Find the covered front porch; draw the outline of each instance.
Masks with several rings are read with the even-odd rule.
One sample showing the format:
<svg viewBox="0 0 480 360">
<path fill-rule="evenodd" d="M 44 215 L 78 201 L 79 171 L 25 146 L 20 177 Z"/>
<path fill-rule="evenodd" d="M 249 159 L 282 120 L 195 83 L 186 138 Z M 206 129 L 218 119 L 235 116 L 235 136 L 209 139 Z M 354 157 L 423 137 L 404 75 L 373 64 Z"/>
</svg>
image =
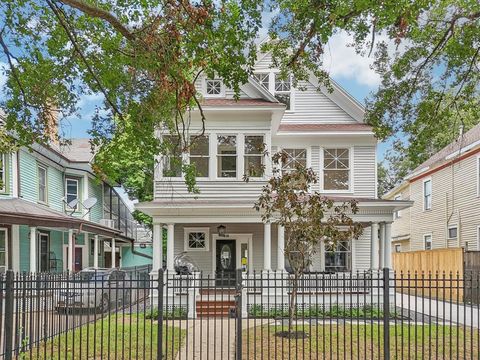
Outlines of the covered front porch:
<svg viewBox="0 0 480 360">
<path fill-rule="evenodd" d="M 171 273 L 175 272 L 174 260 L 180 253 L 185 253 L 193 260 L 204 275 L 215 276 L 220 273 L 233 272 L 238 268 L 247 273 L 263 271 L 288 271 L 288 262 L 285 258 L 283 249 L 285 240 L 283 227 L 273 223 L 263 223 L 258 212 L 252 208 L 252 201 L 244 200 L 236 200 L 228 203 L 223 200 L 178 200 L 174 203 L 156 202 L 141 204 L 136 207 L 151 215 L 154 221 L 153 236 L 153 271 L 163 268 Z M 409 202 L 367 199 L 358 199 L 359 211 L 351 217 L 364 225 L 364 231 L 360 237 L 341 244 L 333 244 L 321 242 L 312 261 L 311 272 L 337 273 L 391 268 L 391 227 L 394 211 L 409 206 Z M 164 255 L 164 242 L 163 237 L 166 232 L 166 252 Z"/>
<path fill-rule="evenodd" d="M 118 230 L 79 218 L 72 217 L 46 207 L 20 199 L 2 199 L 0 203 L 0 231 L 5 243 L 5 264 L 3 269 L 9 269 L 20 272 L 48 272 L 79 271 L 84 268 L 89 267 L 119 266 L 117 255 L 119 246 L 132 243 L 131 241 L 120 234 Z M 105 253 L 110 248 L 109 259 L 105 259 Z"/>
</svg>

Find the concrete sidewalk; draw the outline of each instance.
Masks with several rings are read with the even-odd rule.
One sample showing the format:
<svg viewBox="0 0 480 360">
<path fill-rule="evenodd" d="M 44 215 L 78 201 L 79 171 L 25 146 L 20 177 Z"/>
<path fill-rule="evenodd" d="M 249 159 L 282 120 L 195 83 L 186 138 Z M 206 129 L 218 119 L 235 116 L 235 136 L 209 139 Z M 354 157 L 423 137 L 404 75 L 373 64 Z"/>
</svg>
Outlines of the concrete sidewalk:
<svg viewBox="0 0 480 360">
<path fill-rule="evenodd" d="M 478 328 L 479 324 L 479 318 L 480 314 L 478 305 L 466 305 L 459 303 L 453 303 L 446 301 L 439 300 L 410 295 L 406 294 L 396 293 L 395 298 L 395 304 L 396 306 L 408 311 L 415 312 L 424 318 L 427 317 L 437 318 L 436 322 L 441 324 L 450 325 L 459 325 Z"/>
</svg>

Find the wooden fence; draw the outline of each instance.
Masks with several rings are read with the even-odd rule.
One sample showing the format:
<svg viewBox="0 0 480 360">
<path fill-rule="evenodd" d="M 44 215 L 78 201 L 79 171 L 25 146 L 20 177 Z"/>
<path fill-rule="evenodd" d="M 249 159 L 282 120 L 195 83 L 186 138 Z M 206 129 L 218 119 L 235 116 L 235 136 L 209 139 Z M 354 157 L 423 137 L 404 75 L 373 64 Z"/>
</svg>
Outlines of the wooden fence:
<svg viewBox="0 0 480 360">
<path fill-rule="evenodd" d="M 397 289 L 401 289 L 405 292 L 411 292 L 410 288 L 415 288 L 415 295 L 422 296 L 418 291 L 419 285 L 423 288 L 425 293 L 431 292 L 435 297 L 455 301 L 463 301 L 464 291 L 464 285 L 463 281 L 464 277 L 464 252 L 462 248 L 450 248 L 446 249 L 438 249 L 422 251 L 415 251 L 400 253 L 393 253 L 393 265 L 394 269 L 397 273 L 410 274 L 409 280 L 397 281 Z M 453 290 L 447 294 L 435 291 L 441 287 L 451 287 Z M 436 280 L 429 280 L 429 274 L 435 279 L 437 272 L 440 279 L 446 278 L 441 284 Z"/>
</svg>

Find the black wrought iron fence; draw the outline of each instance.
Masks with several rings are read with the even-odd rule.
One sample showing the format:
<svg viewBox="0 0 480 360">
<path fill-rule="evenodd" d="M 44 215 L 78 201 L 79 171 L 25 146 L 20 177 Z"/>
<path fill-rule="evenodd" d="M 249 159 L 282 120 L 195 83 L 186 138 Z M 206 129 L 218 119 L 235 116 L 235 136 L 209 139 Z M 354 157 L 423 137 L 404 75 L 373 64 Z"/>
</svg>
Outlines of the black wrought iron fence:
<svg viewBox="0 0 480 360">
<path fill-rule="evenodd" d="M 456 274 L 394 273 L 388 270 L 329 274 L 325 273 L 305 274 L 297 280 L 285 272 L 245 273 L 239 270 L 232 274 L 202 274 L 180 275 L 161 271 L 152 273 L 149 267 L 132 269 L 83 272 L 75 274 L 15 274 L 10 271 L 0 276 L 0 358 L 55 359 L 346 359 L 480 359 L 479 305 L 470 302 L 480 294 L 480 274 L 470 273 L 461 277 Z"/>
</svg>

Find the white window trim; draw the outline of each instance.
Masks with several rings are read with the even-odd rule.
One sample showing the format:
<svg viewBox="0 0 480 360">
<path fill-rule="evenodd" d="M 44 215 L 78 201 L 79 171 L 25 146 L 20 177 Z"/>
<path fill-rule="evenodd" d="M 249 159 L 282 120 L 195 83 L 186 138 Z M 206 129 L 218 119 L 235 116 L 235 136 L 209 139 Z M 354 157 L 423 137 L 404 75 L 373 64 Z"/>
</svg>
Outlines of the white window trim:
<svg viewBox="0 0 480 360">
<path fill-rule="evenodd" d="M 335 194 L 339 193 L 348 194 L 354 193 L 354 146 L 349 146 L 334 145 L 326 147 L 320 147 L 320 179 L 319 178 L 321 192 L 329 194 Z M 324 190 L 324 153 L 325 149 L 340 149 L 344 148 L 349 150 L 349 188 L 346 190 Z"/>
<path fill-rule="evenodd" d="M 184 228 L 184 251 L 191 252 L 208 252 L 210 247 L 209 248 L 210 241 L 209 228 L 207 227 L 187 227 L 189 228 Z M 206 240 L 205 248 L 199 249 L 194 249 L 189 247 L 188 244 L 188 235 L 193 232 L 201 232 L 205 233 L 205 242 Z"/>
<path fill-rule="evenodd" d="M 160 160 L 158 165 L 159 169 L 159 174 L 161 179 L 163 179 L 180 180 L 184 178 L 184 173 L 182 169 L 181 174 L 180 176 L 171 176 L 171 177 L 163 175 L 164 169 L 165 159 L 166 157 L 170 157 L 170 155 L 162 154 L 160 154 L 159 159 Z M 182 160 L 182 163 L 185 163 L 186 159 L 189 159 L 189 155 L 183 152 L 182 152 L 181 156 Z M 161 139 L 165 136 L 175 136 L 175 134 L 165 133 L 161 135 Z"/>
<path fill-rule="evenodd" d="M 244 134 L 240 133 L 217 132 L 219 133 L 215 133 L 215 138 L 214 142 L 215 146 L 215 159 L 214 176 L 215 180 L 222 181 L 232 181 L 241 180 L 243 175 L 244 161 L 243 154 L 244 156 Z M 236 136 L 236 177 L 221 177 L 218 173 L 219 169 L 218 164 L 218 158 L 224 155 L 219 155 L 218 150 L 218 136 Z"/>
<path fill-rule="evenodd" d="M 295 108 L 294 95 L 295 92 L 294 89 L 292 81 L 292 76 L 290 76 L 290 90 L 288 91 L 276 91 L 275 86 L 276 77 L 279 72 L 280 74 L 280 71 L 276 70 L 271 72 L 269 84 L 270 86 L 270 91 L 273 96 L 278 93 L 281 94 L 285 94 L 289 93 L 290 97 L 290 109 L 286 109 L 284 113 L 293 113 Z"/>
<path fill-rule="evenodd" d="M 225 97 L 225 91 L 226 93 L 225 86 L 225 85 L 222 79 L 216 77 L 212 79 L 205 77 L 204 76 L 202 83 L 202 87 L 203 93 L 205 98 L 221 98 Z M 208 94 L 207 91 L 207 81 L 209 80 L 217 80 L 221 82 L 221 87 L 220 94 Z"/>
<path fill-rule="evenodd" d="M 433 250 L 433 237 L 432 233 L 427 233 L 423 234 L 423 249 L 427 251 L 429 250 Z M 426 249 L 426 237 L 429 236 L 430 236 L 431 247 L 430 249 Z"/>
<path fill-rule="evenodd" d="M 451 240 L 456 239 L 458 239 L 458 225 L 456 224 L 452 225 L 451 225 L 447 227 L 447 239 Z M 449 230 L 455 228 L 457 229 L 457 237 L 452 238 L 452 237 L 449 236 Z"/>
<path fill-rule="evenodd" d="M 0 231 L 4 231 L 5 233 L 5 264 L 4 266 L 0 265 L 0 267 L 5 267 L 5 270 L 9 269 L 9 249 L 8 245 L 9 241 L 9 233 L 8 228 L 4 227 L 0 227 Z"/>
<path fill-rule="evenodd" d="M 202 136 L 204 136 L 208 138 L 208 156 L 205 157 L 208 157 L 208 176 L 204 177 L 199 176 L 195 178 L 197 179 L 195 180 L 207 180 L 211 178 L 212 174 L 211 175 L 212 169 L 212 164 L 211 160 L 212 154 L 211 144 L 212 140 L 211 141 L 212 134 L 210 133 L 206 133 Z M 187 164 L 191 164 L 190 159 L 191 156 L 189 151 L 186 155 L 186 162 Z M 197 155 L 196 157 L 200 158 L 201 157 Z M 182 173 L 182 178 L 183 176 L 183 171 Z M 214 136 L 216 136 L 215 133 Z M 195 135 L 190 135 L 193 136 Z"/>
<path fill-rule="evenodd" d="M 49 191 L 48 190 L 48 167 L 40 163 L 37 163 L 37 192 L 38 190 L 37 199 L 38 203 L 48 205 L 48 195 Z M 45 170 L 45 201 L 41 201 L 40 198 L 40 182 L 39 169 L 41 169 Z"/>
<path fill-rule="evenodd" d="M 263 170 L 263 174 L 264 175 L 255 177 L 253 176 L 249 176 L 249 179 L 254 180 L 262 180 L 266 178 L 267 168 L 266 164 L 267 160 L 266 156 L 263 154 L 257 154 L 259 155 L 251 154 L 246 154 L 245 149 L 245 137 L 250 136 L 258 136 L 263 138 L 263 143 L 267 148 L 268 146 L 266 138 L 267 134 L 263 133 L 244 133 L 243 136 L 243 145 L 242 154 L 243 162 L 243 166 L 242 170 L 245 176 L 245 158 L 249 156 L 256 157 L 260 157 L 262 161 Z M 271 152 L 267 149 L 269 154 Z M 264 151 L 266 150 L 265 148 Z"/>
<path fill-rule="evenodd" d="M 433 191 L 433 183 L 431 177 L 427 177 L 429 178 L 424 179 L 422 183 L 422 205 L 423 211 L 429 211 L 432 209 Z M 430 208 L 425 208 L 425 183 L 427 182 L 430 181 L 430 186 L 431 190 L 430 197 Z"/>
<path fill-rule="evenodd" d="M 79 179 L 71 176 L 66 175 L 68 176 L 65 176 L 65 202 L 69 201 L 67 199 L 68 186 L 67 185 L 68 181 L 75 181 L 77 185 L 77 199 L 79 202 L 76 207 L 75 210 L 75 212 L 80 212 L 80 206 L 81 200 L 82 200 L 80 196 L 81 194 L 80 187 L 80 183 Z M 67 203 L 66 205 L 65 203 L 65 208 L 68 210 L 73 210 L 72 208 L 68 207 Z"/>
<path fill-rule="evenodd" d="M 311 147 L 309 146 L 284 146 L 282 147 L 278 147 L 278 151 L 291 150 L 305 150 L 306 162 L 306 168 L 310 168 L 311 166 Z M 281 173 L 283 170 L 283 164 L 279 163 L 280 168 Z"/>
</svg>

